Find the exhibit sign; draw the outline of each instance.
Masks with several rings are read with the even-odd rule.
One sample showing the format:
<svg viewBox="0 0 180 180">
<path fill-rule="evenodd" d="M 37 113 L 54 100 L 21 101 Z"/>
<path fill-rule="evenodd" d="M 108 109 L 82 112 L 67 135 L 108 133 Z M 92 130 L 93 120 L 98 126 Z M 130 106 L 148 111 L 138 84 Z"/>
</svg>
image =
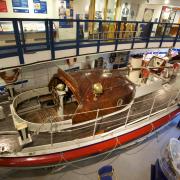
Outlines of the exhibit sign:
<svg viewBox="0 0 180 180">
<path fill-rule="evenodd" d="M 153 17 L 154 11 L 154 9 L 145 8 L 144 14 L 143 17 L 143 21 L 146 22 L 151 22 Z"/>
<path fill-rule="evenodd" d="M 8 12 L 7 7 L 6 0 L 0 0 L 0 12 Z"/>
<path fill-rule="evenodd" d="M 29 13 L 29 9 L 28 0 L 12 0 L 12 5 L 14 14 L 15 13 Z"/>
<path fill-rule="evenodd" d="M 33 0 L 34 6 L 34 13 L 45 14 L 47 14 L 47 2 L 45 1 L 37 0 Z"/>
<path fill-rule="evenodd" d="M 59 0 L 59 18 L 62 19 L 73 19 L 73 0 Z M 72 28 L 73 26 L 73 22 L 61 21 L 60 20 L 59 26 L 62 28 Z"/>
<path fill-rule="evenodd" d="M 122 6 L 121 19 L 123 21 L 127 21 L 130 15 L 130 11 L 131 7 L 129 3 L 128 5 L 128 2 L 125 2 Z"/>
<path fill-rule="evenodd" d="M 14 31 L 13 26 L 11 22 L 9 22 L 5 21 L 7 22 L 3 21 L 1 22 L 0 23 L 0 32 L 13 32 Z"/>
<path fill-rule="evenodd" d="M 180 11 L 180 8 L 178 7 L 163 6 L 161 11 L 160 22 L 165 23 L 173 23 L 176 15 L 177 14 L 175 13 Z"/>
</svg>

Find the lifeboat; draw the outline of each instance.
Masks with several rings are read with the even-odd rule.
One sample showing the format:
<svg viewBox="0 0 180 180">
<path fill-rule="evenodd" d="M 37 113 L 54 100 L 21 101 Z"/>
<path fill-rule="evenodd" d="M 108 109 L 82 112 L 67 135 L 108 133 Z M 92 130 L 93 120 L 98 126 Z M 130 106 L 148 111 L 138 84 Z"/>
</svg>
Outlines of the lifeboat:
<svg viewBox="0 0 180 180">
<path fill-rule="evenodd" d="M 179 104 L 180 100 L 180 74 L 178 70 L 175 74 L 169 74 L 165 77 L 162 70 L 156 68 L 161 68 L 168 69 L 168 71 L 173 72 L 171 65 L 161 63 L 162 67 L 156 67 L 155 63 L 158 62 L 157 58 L 144 67 L 150 71 L 148 78 L 146 76 L 146 81 L 142 81 L 141 73 L 144 66 L 137 68 L 132 67 L 128 68 L 112 70 L 103 69 L 85 70 L 74 72 L 66 72 L 61 69 L 51 78 L 47 86 L 22 92 L 16 96 L 10 106 L 12 118 L 8 126 L 12 125 L 12 131 L 4 132 L 2 131 L 0 135 L 0 167 L 23 168 L 39 168 L 58 165 L 64 163 L 81 159 L 90 156 L 118 148 L 124 145 L 128 145 L 141 137 L 160 129 L 165 125 L 171 122 L 174 117 L 180 112 Z M 172 82 L 172 75 L 175 77 Z M 133 80 L 136 75 L 136 81 Z"/>
</svg>

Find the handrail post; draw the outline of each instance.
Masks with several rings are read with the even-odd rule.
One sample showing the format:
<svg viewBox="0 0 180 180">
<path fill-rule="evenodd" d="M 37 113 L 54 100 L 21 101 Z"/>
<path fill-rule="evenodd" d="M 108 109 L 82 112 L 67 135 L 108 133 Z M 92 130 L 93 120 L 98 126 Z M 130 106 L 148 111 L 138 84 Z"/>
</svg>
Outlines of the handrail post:
<svg viewBox="0 0 180 180">
<path fill-rule="evenodd" d="M 80 41 L 80 37 L 79 39 L 80 33 L 79 34 L 80 30 L 80 20 L 76 20 L 76 54 L 78 57 L 79 53 L 79 49 Z"/>
<path fill-rule="evenodd" d="M 176 35 L 175 39 L 173 43 L 173 48 L 176 44 L 177 40 L 179 36 L 180 29 L 180 25 L 179 25 Z"/>
<path fill-rule="evenodd" d="M 165 34 L 166 34 L 167 24 L 166 22 L 164 29 L 163 34 L 164 35 L 162 35 L 160 43 L 159 48 L 161 48 L 164 38 Z"/>
<path fill-rule="evenodd" d="M 135 29 L 133 33 L 133 37 L 131 38 L 133 38 L 132 42 L 131 49 L 133 49 L 135 41 L 136 33 L 138 26 L 138 22 L 136 22 Z"/>
<path fill-rule="evenodd" d="M 129 109 L 126 117 L 125 126 L 126 128 L 126 124 L 127 125 L 130 114 L 131 109 L 132 107 L 132 103 Z"/>
<path fill-rule="evenodd" d="M 45 29 L 46 37 L 46 41 L 47 49 L 50 49 L 49 34 L 49 25 L 48 20 L 45 20 Z"/>
<path fill-rule="evenodd" d="M 177 94 L 177 99 L 179 103 L 180 97 L 180 88 Z"/>
<path fill-rule="evenodd" d="M 148 48 L 148 45 L 151 39 L 151 34 L 153 29 L 154 23 L 153 22 L 149 22 L 148 24 L 147 22 L 147 27 L 149 23 L 149 30 L 147 36 L 146 38 L 145 36 L 146 44 L 146 48 Z M 144 39 L 144 38 L 143 37 L 143 39 Z"/>
<path fill-rule="evenodd" d="M 51 20 L 49 20 L 50 36 L 50 44 L 51 54 L 51 58 L 52 60 L 55 59 L 55 54 L 54 43 L 53 30 L 53 21 Z"/>
<path fill-rule="evenodd" d="M 117 51 L 117 48 L 119 43 L 119 39 L 120 35 L 119 37 L 120 33 L 121 22 L 118 22 L 117 26 L 117 30 L 115 36 L 116 39 L 115 44 L 115 51 Z"/>
<path fill-rule="evenodd" d="M 17 51 L 19 56 L 19 60 L 20 64 L 24 64 L 24 59 L 22 46 L 21 41 L 20 34 L 18 26 L 18 20 L 15 19 L 11 22 L 13 22 L 13 26 L 15 39 L 17 48 Z"/>
<path fill-rule="evenodd" d="M 168 102 L 167 106 L 167 110 L 168 110 L 170 105 L 172 101 L 173 94 L 171 94 L 171 95 Z"/>
<path fill-rule="evenodd" d="M 102 20 L 101 22 L 100 20 L 99 25 L 98 31 L 99 29 L 98 35 L 97 48 L 97 53 L 99 53 L 100 47 L 100 42 L 102 30 Z"/>
<path fill-rule="evenodd" d="M 53 146 L 53 138 L 52 125 L 53 125 L 52 121 L 52 117 L 50 117 L 51 125 L 51 133 L 50 131 L 51 137 L 51 146 Z"/>
<path fill-rule="evenodd" d="M 25 38 L 24 33 L 22 20 L 20 20 L 19 23 L 20 26 L 18 27 L 20 27 L 21 37 L 23 50 L 26 51 L 25 40 Z"/>
<path fill-rule="evenodd" d="M 169 99 L 167 106 L 167 111 L 168 109 L 169 108 L 172 101 L 173 93 Z M 177 98 L 180 99 L 178 98 L 180 94 L 180 89 L 177 93 L 177 95 L 173 98 L 175 99 Z"/>
<path fill-rule="evenodd" d="M 95 124 L 94 126 L 93 137 L 95 136 L 97 125 L 97 119 L 99 115 L 99 108 L 97 111 Z"/>
<path fill-rule="evenodd" d="M 149 114 L 148 119 L 149 120 L 151 116 L 152 112 L 153 111 L 156 99 L 156 95 L 155 94 L 153 101 Z"/>
</svg>

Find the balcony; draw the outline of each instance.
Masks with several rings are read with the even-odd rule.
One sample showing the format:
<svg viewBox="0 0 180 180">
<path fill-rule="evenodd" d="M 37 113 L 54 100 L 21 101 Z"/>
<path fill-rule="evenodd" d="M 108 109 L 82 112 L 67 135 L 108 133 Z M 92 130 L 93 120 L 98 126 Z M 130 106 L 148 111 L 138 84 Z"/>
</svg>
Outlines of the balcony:
<svg viewBox="0 0 180 180">
<path fill-rule="evenodd" d="M 0 26 L 2 30 L 0 32 L 0 58 L 1 64 L 0 69 L 9 67 L 22 65 L 67 58 L 77 56 L 118 51 L 129 51 L 134 49 L 167 48 L 173 47 L 177 48 L 180 47 L 180 26 L 179 24 L 152 22 L 124 21 L 81 20 L 53 19 L 22 19 L 0 18 Z"/>
</svg>

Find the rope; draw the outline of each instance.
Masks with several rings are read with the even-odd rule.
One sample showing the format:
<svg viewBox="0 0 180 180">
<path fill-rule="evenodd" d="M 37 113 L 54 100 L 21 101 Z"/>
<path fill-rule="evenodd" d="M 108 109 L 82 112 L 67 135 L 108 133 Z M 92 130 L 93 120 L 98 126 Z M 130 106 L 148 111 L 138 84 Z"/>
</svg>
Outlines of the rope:
<svg viewBox="0 0 180 180">
<path fill-rule="evenodd" d="M 119 141 L 117 137 L 116 138 L 116 143 L 112 150 L 103 158 L 96 163 L 99 163 L 101 162 L 104 161 L 110 157 L 116 148 L 119 143 Z M 74 165 L 74 163 L 67 160 L 65 158 L 63 155 L 64 154 L 60 154 L 63 161 L 67 163 L 66 167 L 69 166 L 70 166 L 77 169 L 82 168 L 81 166 Z M 74 170 L 72 171 L 80 175 L 88 175 L 94 173 L 98 172 L 97 171 L 93 171 L 86 173 L 82 173 L 76 170 Z"/>
<path fill-rule="evenodd" d="M 111 157 L 110 156 L 114 151 L 116 149 L 118 142 L 119 144 L 120 145 L 122 144 L 120 143 L 119 142 L 119 140 L 116 136 L 116 142 L 117 142 L 115 146 L 105 158 L 104 158 L 97 162 L 95 163 L 100 163 L 106 159 L 107 159 L 107 157 Z M 67 166 L 65 167 L 70 166 L 77 169 L 82 168 L 81 166 L 74 165 L 73 162 L 67 161 L 61 153 L 62 156 L 61 156 L 66 163 L 68 163 L 65 165 Z M 83 175 L 87 177 L 87 175 L 93 174 L 98 172 L 97 171 L 97 170 L 86 173 L 83 173 L 79 171 L 75 170 L 73 170 L 74 173 L 79 175 Z M 150 140 L 147 145 L 146 143 L 142 148 L 141 147 L 138 151 L 131 153 L 129 153 L 123 152 L 127 155 L 132 155 L 136 154 L 140 152 L 147 147 L 150 143 Z M 109 161 L 111 162 L 107 163 L 112 165 L 115 161 L 117 161 L 119 159 L 120 155 L 120 153 L 118 156 L 114 156 L 116 157 Z M 154 123 L 151 123 L 151 127 L 152 127 L 151 131 L 146 135 L 147 137 L 146 139 L 150 138 L 147 136 L 150 135 L 152 133 L 155 128 L 153 124 Z M 135 145 L 139 145 L 138 146 L 143 143 L 144 143 L 144 140 L 139 143 Z"/>
</svg>

